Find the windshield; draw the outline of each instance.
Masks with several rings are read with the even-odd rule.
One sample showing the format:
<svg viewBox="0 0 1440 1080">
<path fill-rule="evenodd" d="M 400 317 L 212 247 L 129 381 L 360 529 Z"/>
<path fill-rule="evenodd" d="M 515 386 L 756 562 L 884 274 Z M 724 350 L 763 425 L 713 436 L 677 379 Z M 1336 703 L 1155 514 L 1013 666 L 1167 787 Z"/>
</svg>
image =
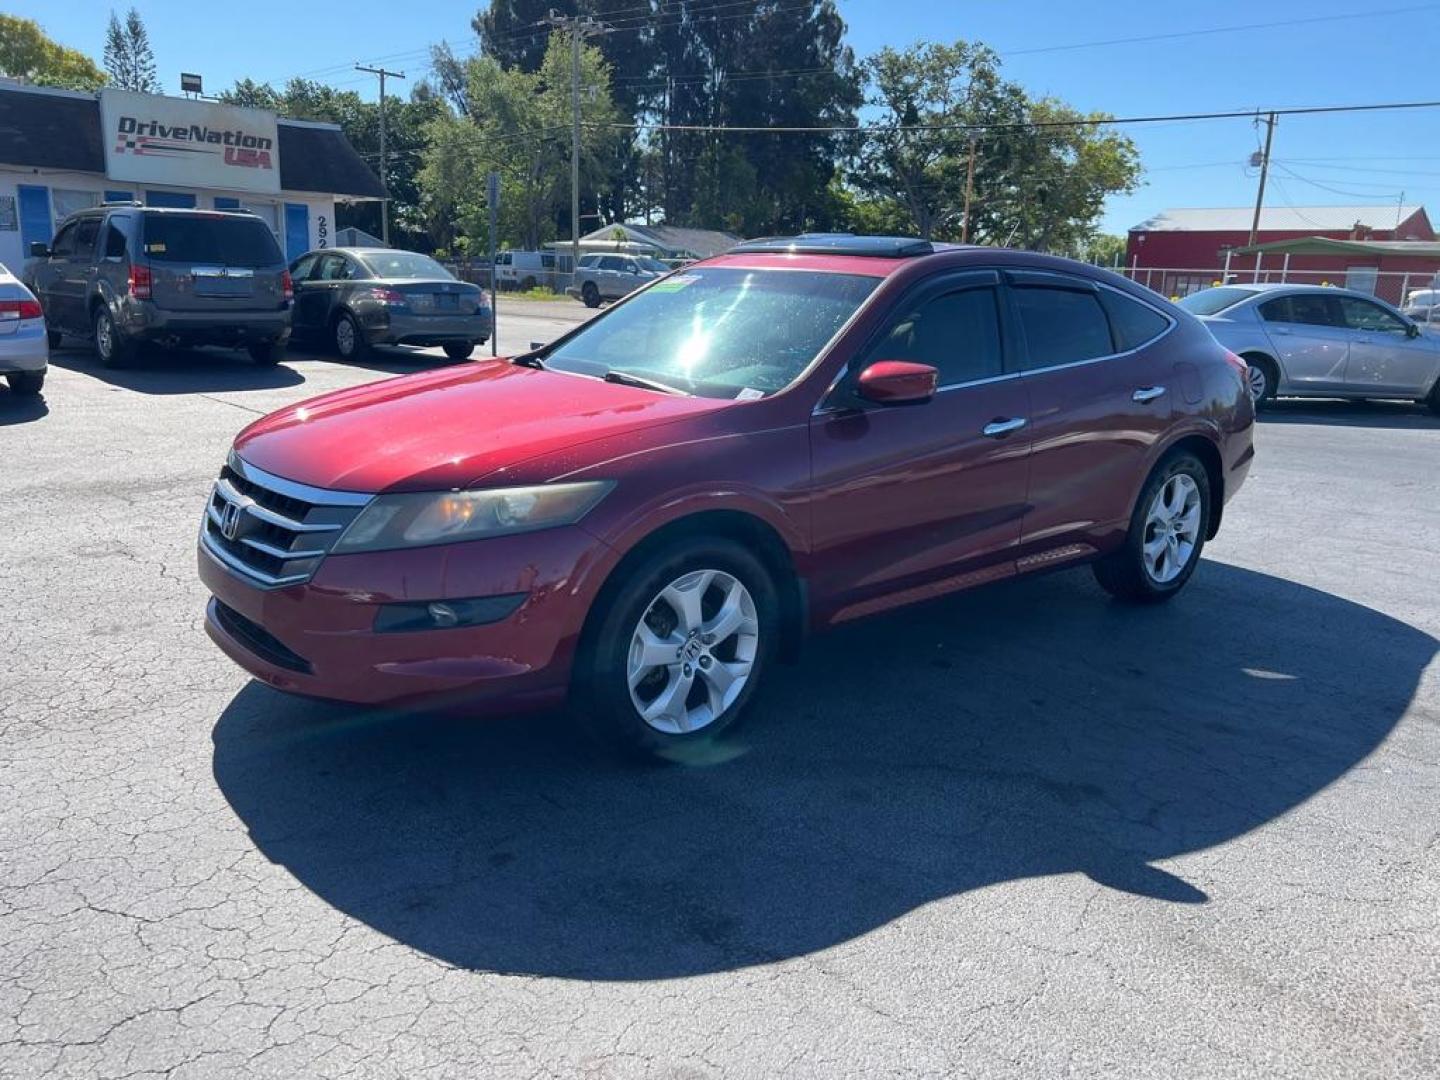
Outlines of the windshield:
<svg viewBox="0 0 1440 1080">
<path fill-rule="evenodd" d="M 702 396 L 726 398 L 762 396 L 785 388 L 794 381 L 879 283 L 879 278 L 823 272 L 696 267 L 660 281 L 586 326 L 543 357 L 547 367 L 599 377 L 612 371 L 636 375 Z"/>
<path fill-rule="evenodd" d="M 270 229 L 259 219 L 242 217 L 156 214 L 144 214 L 143 250 L 150 260 L 158 262 L 181 262 L 253 267 L 281 264 L 285 261 Z"/>
<path fill-rule="evenodd" d="M 1219 287 L 1201 290 L 1178 300 L 1178 306 L 1196 316 L 1214 315 L 1256 295 L 1253 290 L 1231 287 Z"/>
<path fill-rule="evenodd" d="M 637 257 L 635 260 L 642 271 L 650 271 L 660 273 L 669 273 L 671 268 L 657 259 L 650 257 Z"/>
<path fill-rule="evenodd" d="M 359 257 L 378 279 L 453 280 L 453 276 L 440 264 L 428 256 L 409 252 L 394 251 L 388 252 L 367 253 Z"/>
</svg>

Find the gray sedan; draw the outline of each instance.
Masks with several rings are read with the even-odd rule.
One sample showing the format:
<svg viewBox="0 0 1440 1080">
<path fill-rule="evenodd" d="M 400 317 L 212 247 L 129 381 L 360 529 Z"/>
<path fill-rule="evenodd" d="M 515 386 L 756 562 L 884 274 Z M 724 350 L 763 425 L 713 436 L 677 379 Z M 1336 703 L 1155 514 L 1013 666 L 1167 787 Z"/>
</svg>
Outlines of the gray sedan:
<svg viewBox="0 0 1440 1080">
<path fill-rule="evenodd" d="M 1180 305 L 1203 320 L 1220 343 L 1248 362 L 1252 395 L 1262 403 L 1276 396 L 1409 399 L 1425 403 L 1440 413 L 1440 338 L 1423 332 L 1420 326 L 1389 305 L 1363 293 L 1331 287 L 1257 284 L 1220 286 L 1182 298 Z"/>
<path fill-rule="evenodd" d="M 7 377 L 11 391 L 18 395 L 32 396 L 41 393 L 48 365 L 50 337 L 41 307 L 33 293 L 0 263 L 0 374 Z"/>
<path fill-rule="evenodd" d="M 460 281 L 429 256 L 390 249 L 345 248 L 311 251 L 294 262 L 291 268 L 295 296 L 292 314 L 292 337 L 330 345 L 344 359 L 360 358 L 372 345 L 442 346 L 449 357 L 460 360 L 470 355 L 476 344 L 486 342 L 493 331 L 493 314 L 480 287 Z"/>
</svg>

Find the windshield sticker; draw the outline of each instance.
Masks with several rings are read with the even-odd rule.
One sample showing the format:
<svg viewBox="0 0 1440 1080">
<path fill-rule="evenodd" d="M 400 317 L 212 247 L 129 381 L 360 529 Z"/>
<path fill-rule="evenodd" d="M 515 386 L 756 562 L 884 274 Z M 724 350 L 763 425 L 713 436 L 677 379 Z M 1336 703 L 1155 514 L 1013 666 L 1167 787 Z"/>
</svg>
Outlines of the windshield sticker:
<svg viewBox="0 0 1440 1080">
<path fill-rule="evenodd" d="M 651 286 L 651 292 L 673 292 L 681 290 L 699 281 L 699 275 L 679 275 L 662 280 Z"/>
<path fill-rule="evenodd" d="M 759 389 L 747 387 L 740 390 L 736 395 L 734 400 L 739 401 L 747 401 L 760 399 L 765 396 L 764 391 Z"/>
</svg>

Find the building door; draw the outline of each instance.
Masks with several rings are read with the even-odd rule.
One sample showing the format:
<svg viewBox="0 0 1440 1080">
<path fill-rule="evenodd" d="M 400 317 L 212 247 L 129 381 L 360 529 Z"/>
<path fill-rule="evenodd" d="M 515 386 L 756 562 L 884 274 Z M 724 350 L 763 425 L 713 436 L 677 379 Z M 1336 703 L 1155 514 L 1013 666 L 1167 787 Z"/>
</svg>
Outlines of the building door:
<svg viewBox="0 0 1440 1080">
<path fill-rule="evenodd" d="M 17 185 L 17 190 L 22 247 L 22 260 L 29 258 L 30 244 L 35 243 L 49 243 L 53 235 L 53 225 L 51 219 L 49 189 L 43 185 Z"/>
<path fill-rule="evenodd" d="M 309 219 L 308 206 L 304 204 L 285 203 L 285 245 L 287 261 L 293 261 L 309 251 Z"/>
</svg>

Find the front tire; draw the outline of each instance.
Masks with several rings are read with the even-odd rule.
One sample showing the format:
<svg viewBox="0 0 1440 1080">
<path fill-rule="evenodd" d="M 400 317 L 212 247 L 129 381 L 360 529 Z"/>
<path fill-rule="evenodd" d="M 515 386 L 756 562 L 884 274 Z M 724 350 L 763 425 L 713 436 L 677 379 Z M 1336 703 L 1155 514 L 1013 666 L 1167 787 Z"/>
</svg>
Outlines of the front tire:
<svg viewBox="0 0 1440 1080">
<path fill-rule="evenodd" d="M 468 342 L 446 343 L 442 345 L 443 350 L 447 357 L 453 360 L 459 361 L 467 359 L 471 356 L 475 347 L 474 343 Z"/>
<path fill-rule="evenodd" d="M 109 369 L 121 367 L 133 358 L 135 350 L 134 344 L 128 340 L 114 323 L 106 306 L 102 305 L 96 308 L 93 320 L 93 338 L 97 357 L 102 367 Z"/>
<path fill-rule="evenodd" d="M 586 282 L 582 287 L 581 293 L 583 302 L 587 308 L 598 308 L 601 302 L 597 286 L 592 282 Z"/>
<path fill-rule="evenodd" d="M 358 360 L 368 354 L 369 347 L 362 329 L 351 313 L 343 312 L 336 321 L 332 333 L 333 343 L 335 351 L 343 360 Z"/>
<path fill-rule="evenodd" d="M 1208 475 L 1202 463 L 1192 453 L 1180 452 L 1164 460 L 1151 474 L 1138 498 L 1123 547 L 1092 565 L 1098 583 L 1119 600 L 1135 603 L 1156 603 L 1170 600 L 1185 586 L 1199 562 L 1211 516 L 1211 493 Z"/>
<path fill-rule="evenodd" d="M 780 631 L 780 605 L 776 587 L 766 566 L 742 545 L 727 539 L 683 538 L 658 549 L 625 570 L 617 588 L 604 597 L 583 642 L 576 667 L 575 700 L 584 721 L 603 742 L 625 753 L 692 761 L 737 723 L 774 655 Z"/>
<path fill-rule="evenodd" d="M 41 394 L 45 378 L 45 371 L 37 372 L 18 372 L 10 373 L 7 377 L 10 389 L 15 395 L 22 397 L 33 397 Z"/>
</svg>

